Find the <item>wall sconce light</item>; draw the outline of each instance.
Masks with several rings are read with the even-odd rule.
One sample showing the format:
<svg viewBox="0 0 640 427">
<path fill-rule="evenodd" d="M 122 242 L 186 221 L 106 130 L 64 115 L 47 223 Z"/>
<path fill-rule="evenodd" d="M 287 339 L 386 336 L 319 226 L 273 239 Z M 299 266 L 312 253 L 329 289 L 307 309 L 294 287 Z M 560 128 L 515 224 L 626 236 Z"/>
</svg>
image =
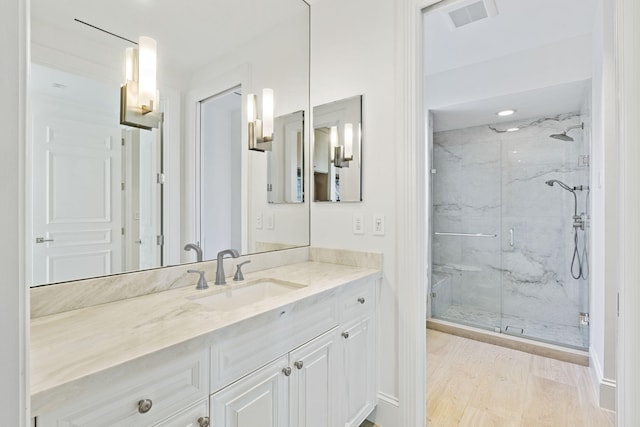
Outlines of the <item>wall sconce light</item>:
<svg viewBox="0 0 640 427">
<path fill-rule="evenodd" d="M 274 129 L 274 93 L 272 89 L 264 88 L 262 95 L 262 119 L 258 119 L 257 102 L 257 97 L 254 93 L 247 96 L 247 112 L 249 149 L 263 152 L 272 150 L 273 135 Z"/>
<path fill-rule="evenodd" d="M 161 116 L 159 106 L 159 96 L 156 86 L 156 70 L 157 66 L 156 41 L 149 37 L 139 37 L 138 48 L 126 48 L 125 75 L 126 82 L 121 87 L 120 123 L 125 125 L 132 126 L 148 130 L 159 127 Z"/>
<path fill-rule="evenodd" d="M 336 128 L 335 145 L 332 138 L 333 155 L 332 160 L 335 167 L 343 168 L 344 167 L 349 167 L 349 162 L 353 160 L 353 123 L 345 123 L 344 128 L 344 141 L 343 145 L 337 144 L 337 127 L 331 127 L 333 134 L 333 129 Z"/>
</svg>

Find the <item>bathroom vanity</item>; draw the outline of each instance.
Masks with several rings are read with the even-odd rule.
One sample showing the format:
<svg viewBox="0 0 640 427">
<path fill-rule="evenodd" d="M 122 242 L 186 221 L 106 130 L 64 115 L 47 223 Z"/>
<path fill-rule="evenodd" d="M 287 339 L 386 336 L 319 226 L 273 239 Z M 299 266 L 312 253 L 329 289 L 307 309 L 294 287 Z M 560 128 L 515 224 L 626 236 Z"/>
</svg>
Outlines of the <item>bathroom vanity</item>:
<svg viewBox="0 0 640 427">
<path fill-rule="evenodd" d="M 247 426 L 358 426 L 376 406 L 377 383 L 376 338 L 377 296 L 381 274 L 379 269 L 308 261 L 247 273 L 245 281 L 201 290 L 188 286 L 31 319 L 31 372 L 32 412 L 36 426 Z"/>
</svg>

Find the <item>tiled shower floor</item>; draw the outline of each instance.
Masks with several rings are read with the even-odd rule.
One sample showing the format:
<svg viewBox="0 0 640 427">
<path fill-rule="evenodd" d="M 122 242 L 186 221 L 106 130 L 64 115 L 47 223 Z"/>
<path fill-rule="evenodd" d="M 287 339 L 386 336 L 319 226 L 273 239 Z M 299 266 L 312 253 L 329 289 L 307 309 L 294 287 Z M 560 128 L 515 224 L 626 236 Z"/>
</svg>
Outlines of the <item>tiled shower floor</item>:
<svg viewBox="0 0 640 427">
<path fill-rule="evenodd" d="M 434 317 L 435 318 L 459 323 L 470 326 L 493 330 L 499 326 L 504 333 L 534 339 L 559 345 L 582 349 L 588 348 L 588 344 L 582 334 L 588 334 L 588 332 L 578 327 L 550 324 L 545 324 L 516 316 L 501 315 L 497 313 L 475 309 L 469 306 L 452 304 L 447 310 Z M 522 334 L 519 333 L 522 328 Z"/>
</svg>

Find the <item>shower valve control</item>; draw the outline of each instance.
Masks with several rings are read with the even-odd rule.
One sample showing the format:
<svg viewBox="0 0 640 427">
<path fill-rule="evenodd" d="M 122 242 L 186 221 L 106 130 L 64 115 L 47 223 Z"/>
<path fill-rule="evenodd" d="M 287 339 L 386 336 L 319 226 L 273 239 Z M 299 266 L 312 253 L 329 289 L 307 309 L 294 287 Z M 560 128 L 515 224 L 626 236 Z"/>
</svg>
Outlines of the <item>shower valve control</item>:
<svg viewBox="0 0 640 427">
<path fill-rule="evenodd" d="M 586 219 L 586 215 L 583 213 L 579 215 L 574 215 L 573 218 L 574 221 L 573 226 L 574 228 L 583 230 L 585 229 Z"/>
</svg>

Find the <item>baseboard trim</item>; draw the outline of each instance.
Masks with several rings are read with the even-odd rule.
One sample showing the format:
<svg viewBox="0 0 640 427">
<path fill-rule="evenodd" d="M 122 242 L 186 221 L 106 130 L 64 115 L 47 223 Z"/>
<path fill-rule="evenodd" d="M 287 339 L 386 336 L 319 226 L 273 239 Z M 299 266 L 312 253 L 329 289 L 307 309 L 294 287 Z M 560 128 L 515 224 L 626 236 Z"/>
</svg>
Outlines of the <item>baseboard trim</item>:
<svg viewBox="0 0 640 427">
<path fill-rule="evenodd" d="M 590 349 L 590 358 L 591 362 L 590 366 L 591 380 L 592 384 L 599 406 L 604 409 L 615 411 L 616 409 L 616 389 L 617 385 L 615 380 L 605 378 L 602 369 L 602 365 L 598 357 L 597 353 L 593 351 L 593 346 Z"/>
<path fill-rule="evenodd" d="M 367 418 L 368 421 L 375 423 L 376 426 L 381 427 L 395 427 L 400 416 L 399 409 L 399 399 L 396 397 L 379 391 L 378 396 L 378 404 L 374 410 Z"/>
</svg>

